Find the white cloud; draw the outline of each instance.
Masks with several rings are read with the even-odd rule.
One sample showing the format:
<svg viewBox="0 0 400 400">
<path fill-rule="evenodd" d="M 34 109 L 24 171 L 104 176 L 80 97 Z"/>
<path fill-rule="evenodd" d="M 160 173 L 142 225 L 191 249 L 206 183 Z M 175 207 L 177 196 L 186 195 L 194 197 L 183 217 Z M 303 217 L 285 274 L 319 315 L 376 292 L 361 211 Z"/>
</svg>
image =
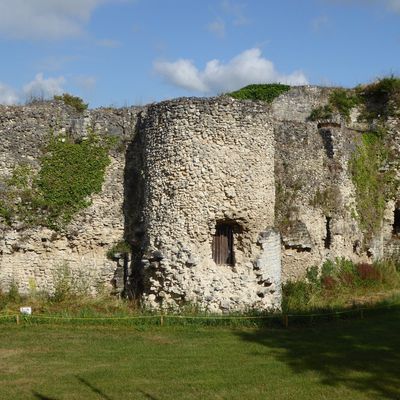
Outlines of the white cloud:
<svg viewBox="0 0 400 400">
<path fill-rule="evenodd" d="M 0 104 L 10 105 L 12 104 L 16 104 L 18 101 L 18 97 L 16 93 L 13 89 L 8 86 L 3 84 L 0 81 Z"/>
<path fill-rule="evenodd" d="M 277 82 L 295 85 L 302 85 L 307 84 L 307 79 L 302 71 L 296 71 L 287 75 L 278 72 L 272 62 L 262 56 L 261 51 L 258 47 L 244 51 L 225 64 L 216 59 L 207 62 L 204 70 L 199 70 L 191 60 L 181 59 L 173 62 L 163 61 L 158 61 L 154 63 L 154 70 L 168 82 L 174 85 L 191 91 L 195 91 L 205 93 L 216 93 L 234 90 L 251 83 L 264 83 Z"/>
<path fill-rule="evenodd" d="M 38 73 L 35 77 L 35 79 L 23 86 L 23 92 L 26 98 L 38 98 L 43 99 L 50 98 L 57 94 L 61 94 L 64 90 L 63 87 L 66 82 L 65 78 L 62 76 L 55 78 L 49 78 L 45 79 L 42 73 Z"/>
<path fill-rule="evenodd" d="M 13 0 L 11 5 L 10 0 L 0 0 L 0 36 L 21 39 L 44 39 L 53 40 L 68 37 L 81 36 L 84 32 L 84 26 L 89 21 L 94 10 L 100 5 L 104 3 L 117 0 Z"/>
<path fill-rule="evenodd" d="M 223 20 L 219 18 L 216 19 L 207 26 L 208 31 L 216 35 L 217 37 L 222 38 L 225 36 L 225 24 Z"/>
<path fill-rule="evenodd" d="M 164 77 L 166 80 L 174 85 L 185 88 L 185 89 L 198 91 L 203 92 L 207 92 L 209 89 L 204 82 L 199 71 L 190 60 L 180 59 L 174 62 L 159 61 L 155 62 L 154 66 L 155 72 Z"/>
</svg>

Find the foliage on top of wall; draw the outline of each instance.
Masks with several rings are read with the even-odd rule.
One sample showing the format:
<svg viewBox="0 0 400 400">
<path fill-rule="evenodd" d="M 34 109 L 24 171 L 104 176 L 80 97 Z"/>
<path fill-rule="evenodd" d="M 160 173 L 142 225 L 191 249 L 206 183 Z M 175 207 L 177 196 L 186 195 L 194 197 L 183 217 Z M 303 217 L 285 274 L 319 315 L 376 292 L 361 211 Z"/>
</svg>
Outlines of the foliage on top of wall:
<svg viewBox="0 0 400 400">
<path fill-rule="evenodd" d="M 369 241 L 380 228 L 382 223 L 386 201 L 394 195 L 398 189 L 399 182 L 397 181 L 394 170 L 387 168 L 387 164 L 390 157 L 390 154 L 385 143 L 385 130 L 380 130 L 376 132 L 368 132 L 363 134 L 360 142 L 350 162 L 350 170 L 356 190 L 356 205 L 358 218 L 366 239 Z"/>
<path fill-rule="evenodd" d="M 90 196 L 101 191 L 105 170 L 110 161 L 108 153 L 110 147 L 107 138 L 101 138 L 96 135 L 92 134 L 78 143 L 67 137 L 52 136 L 44 149 L 44 153 L 40 160 L 40 170 L 36 172 L 24 164 L 15 168 L 11 177 L 3 184 L 4 188 L 0 194 L 0 214 L 6 222 L 10 224 L 15 220 L 23 222 L 29 226 L 43 225 L 58 230 L 63 228 L 77 212 L 90 204 Z"/>
<path fill-rule="evenodd" d="M 391 76 L 380 79 L 373 83 L 365 86 L 359 86 L 356 90 L 359 97 L 363 101 L 365 108 L 360 118 L 370 121 L 374 119 L 385 119 L 388 117 L 394 116 L 399 112 L 400 106 L 400 77 Z"/>
<path fill-rule="evenodd" d="M 56 95 L 54 96 L 54 100 L 62 101 L 66 104 L 74 108 L 77 112 L 81 112 L 85 111 L 88 107 L 88 103 L 84 103 L 83 99 L 79 97 L 66 93 L 65 93 L 61 95 Z"/>
<path fill-rule="evenodd" d="M 312 121 L 328 119 L 332 118 L 334 112 L 337 112 L 341 115 L 346 119 L 349 119 L 350 115 L 351 109 L 358 105 L 360 101 L 359 97 L 351 92 L 345 89 L 340 88 L 334 90 L 329 97 L 328 104 L 323 106 L 318 107 L 312 110 L 308 120 Z"/>
<path fill-rule="evenodd" d="M 275 84 L 252 84 L 244 87 L 236 91 L 228 93 L 226 94 L 234 98 L 241 100 L 249 99 L 250 100 L 258 100 L 265 101 L 269 103 L 282 94 L 290 89 L 291 86 L 277 83 Z"/>
</svg>

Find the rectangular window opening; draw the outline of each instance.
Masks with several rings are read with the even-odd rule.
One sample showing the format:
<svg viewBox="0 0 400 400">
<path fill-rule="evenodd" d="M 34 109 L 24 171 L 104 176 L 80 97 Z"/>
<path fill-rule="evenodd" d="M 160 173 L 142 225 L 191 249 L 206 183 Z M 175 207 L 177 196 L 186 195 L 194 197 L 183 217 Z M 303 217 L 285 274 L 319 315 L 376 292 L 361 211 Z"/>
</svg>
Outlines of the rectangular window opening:
<svg viewBox="0 0 400 400">
<path fill-rule="evenodd" d="M 234 255 L 234 228 L 233 224 L 229 223 L 217 223 L 215 235 L 214 234 L 212 245 L 212 253 L 213 259 L 217 265 L 229 265 L 234 266 L 235 262 Z"/>
</svg>

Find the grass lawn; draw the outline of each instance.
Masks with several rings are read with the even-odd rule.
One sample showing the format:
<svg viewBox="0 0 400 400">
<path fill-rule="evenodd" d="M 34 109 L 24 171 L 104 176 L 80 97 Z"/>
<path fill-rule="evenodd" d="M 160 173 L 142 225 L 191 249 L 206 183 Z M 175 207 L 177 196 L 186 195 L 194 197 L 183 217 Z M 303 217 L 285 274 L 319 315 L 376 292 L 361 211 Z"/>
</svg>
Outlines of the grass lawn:
<svg viewBox="0 0 400 400">
<path fill-rule="evenodd" d="M 187 326 L 140 327 L 93 325 L 54 325 L 1 323 L 0 328 L 0 399 L 177 399 L 400 399 L 400 308 L 394 308 L 383 312 L 373 311 L 367 313 L 364 319 L 334 320 L 311 325 L 294 325 L 285 328 L 240 328 Z"/>
</svg>

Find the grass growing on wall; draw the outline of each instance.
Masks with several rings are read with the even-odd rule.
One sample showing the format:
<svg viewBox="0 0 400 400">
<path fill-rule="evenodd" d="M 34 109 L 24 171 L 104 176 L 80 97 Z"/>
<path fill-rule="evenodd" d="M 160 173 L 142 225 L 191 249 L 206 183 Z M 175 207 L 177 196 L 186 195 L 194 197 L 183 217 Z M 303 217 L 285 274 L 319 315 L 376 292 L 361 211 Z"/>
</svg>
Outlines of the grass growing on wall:
<svg viewBox="0 0 400 400">
<path fill-rule="evenodd" d="M 361 86 L 356 89 L 358 96 L 363 102 L 365 106 L 361 118 L 371 122 L 374 119 L 384 119 L 395 116 L 400 106 L 400 78 L 393 75 L 382 78 L 371 84 L 365 86 Z"/>
<path fill-rule="evenodd" d="M 348 90 L 340 88 L 334 90 L 329 97 L 328 104 L 313 109 L 308 119 L 311 121 L 331 119 L 335 111 L 347 120 L 349 119 L 351 110 L 357 106 L 361 106 L 361 114 L 358 118 L 362 121 L 371 121 L 375 119 L 386 119 L 390 117 L 396 116 L 400 107 L 400 78 L 393 75 L 379 79 L 372 83 L 367 85 L 361 85 L 353 89 Z"/>
<path fill-rule="evenodd" d="M 101 138 L 91 133 L 87 138 L 79 142 L 74 142 L 71 138 L 65 137 L 51 136 L 40 160 L 40 168 L 37 173 L 27 165 L 18 165 L 14 170 L 11 177 L 4 183 L 0 201 L 0 214 L 6 222 L 10 224 L 15 220 L 19 220 L 30 226 L 42 225 L 55 229 L 60 229 L 68 223 L 76 213 L 89 205 L 91 195 L 100 192 L 104 178 L 106 168 L 110 161 L 108 153 L 110 144 L 107 138 Z"/>
<path fill-rule="evenodd" d="M 323 106 L 318 107 L 312 110 L 308 120 L 312 121 L 330 119 L 333 117 L 334 112 L 337 112 L 347 120 L 349 119 L 351 110 L 360 103 L 360 99 L 358 95 L 354 94 L 350 91 L 345 89 L 340 88 L 334 90 L 329 97 L 328 104 Z"/>
<path fill-rule="evenodd" d="M 56 95 L 54 96 L 54 100 L 56 100 L 61 101 L 75 109 L 77 112 L 81 112 L 85 111 L 88 107 L 88 104 L 84 102 L 81 98 L 67 93 L 65 93 L 61 95 Z"/>
<path fill-rule="evenodd" d="M 246 86 L 236 91 L 226 94 L 240 100 L 250 99 L 248 100 L 259 100 L 264 101 L 269 103 L 282 94 L 290 89 L 290 85 L 278 84 L 254 84 Z"/>
<path fill-rule="evenodd" d="M 394 172 L 385 168 L 387 161 L 389 155 L 385 145 L 384 138 L 385 132 L 382 130 L 378 132 L 368 132 L 363 134 L 360 142 L 350 162 L 350 170 L 353 182 L 356 189 L 356 203 L 357 213 L 361 228 L 366 234 L 366 238 L 369 239 L 380 229 L 383 217 L 386 201 L 391 195 L 397 191 L 398 184 Z"/>
</svg>

